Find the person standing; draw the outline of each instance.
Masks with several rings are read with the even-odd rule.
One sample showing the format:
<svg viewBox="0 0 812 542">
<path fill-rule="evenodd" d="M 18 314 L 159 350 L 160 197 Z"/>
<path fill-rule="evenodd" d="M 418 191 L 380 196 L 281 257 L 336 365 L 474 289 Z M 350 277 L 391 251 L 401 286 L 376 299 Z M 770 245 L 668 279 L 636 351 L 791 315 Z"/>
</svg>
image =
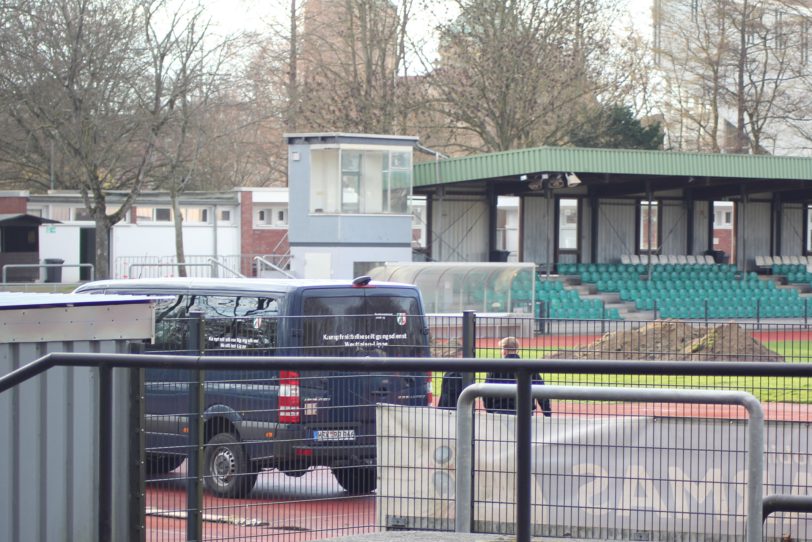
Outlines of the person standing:
<svg viewBox="0 0 812 542">
<path fill-rule="evenodd" d="M 515 397 L 485 397 L 483 401 L 486 411 L 490 413 L 516 414 L 516 409 L 515 405 L 516 401 Z M 503 358 L 510 359 L 520 359 L 518 352 L 520 345 L 519 341 L 514 337 L 510 336 L 502 339 L 500 343 Z M 515 371 L 488 372 L 485 383 L 516 384 Z M 551 404 L 549 399 L 536 400 L 543 413 L 544 416 L 549 417 L 552 415 Z M 544 381 L 538 373 L 534 373 L 531 378 L 534 385 L 543 385 Z"/>
<path fill-rule="evenodd" d="M 463 376 L 461 372 L 453 371 L 443 373 L 440 395 L 437 406 L 440 408 L 451 409 L 456 409 L 457 405 L 458 399 L 463 390 Z M 456 339 L 452 339 L 449 344 L 452 348 L 451 357 L 459 358 L 463 357 L 463 351 L 461 343 Z"/>
</svg>

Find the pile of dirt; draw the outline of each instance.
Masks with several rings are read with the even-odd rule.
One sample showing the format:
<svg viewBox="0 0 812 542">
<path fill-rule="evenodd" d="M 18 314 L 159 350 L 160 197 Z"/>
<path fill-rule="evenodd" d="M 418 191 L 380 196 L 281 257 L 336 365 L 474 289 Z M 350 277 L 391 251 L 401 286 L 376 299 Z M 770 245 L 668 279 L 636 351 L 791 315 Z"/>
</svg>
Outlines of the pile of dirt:
<svg viewBox="0 0 812 542">
<path fill-rule="evenodd" d="M 768 361 L 783 362 L 784 358 L 768 349 L 750 335 L 746 330 L 736 323 L 727 323 L 715 325 L 700 325 L 674 321 L 655 321 L 633 330 L 626 330 L 609 333 L 593 343 L 573 350 L 558 351 L 546 357 L 550 359 L 578 359 L 703 361 Z"/>
</svg>

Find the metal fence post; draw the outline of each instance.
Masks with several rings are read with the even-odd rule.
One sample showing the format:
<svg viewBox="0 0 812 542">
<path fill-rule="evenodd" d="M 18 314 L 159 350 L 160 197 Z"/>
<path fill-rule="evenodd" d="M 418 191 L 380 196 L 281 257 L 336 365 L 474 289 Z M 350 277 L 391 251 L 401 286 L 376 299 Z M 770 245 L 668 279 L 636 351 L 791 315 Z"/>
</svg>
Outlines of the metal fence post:
<svg viewBox="0 0 812 542">
<path fill-rule="evenodd" d="M 192 377 L 189 384 L 189 449 L 187 469 L 187 541 L 201 541 L 203 536 L 202 521 L 203 499 L 203 467 L 204 435 L 202 410 L 204 403 L 204 372 L 200 369 L 192 371 Z M 190 320 L 190 328 L 188 349 L 190 354 L 202 355 L 205 347 L 205 322 L 203 313 L 198 311 L 189 312 Z"/>
<path fill-rule="evenodd" d="M 103 542 L 108 542 L 112 540 L 112 516 L 113 512 L 112 497 L 113 441 L 112 437 L 113 427 L 112 402 L 112 367 L 105 365 L 99 365 L 99 459 L 98 466 L 99 470 L 98 531 L 98 541 Z"/>
<path fill-rule="evenodd" d="M 474 359 L 476 356 L 475 346 L 476 340 L 476 315 L 474 311 L 463 311 L 463 357 L 467 359 Z M 469 372 L 467 371 L 461 374 L 462 380 L 462 389 L 475 383 L 476 375 L 474 371 Z M 473 491 L 475 475 L 474 466 L 472 462 L 469 476 L 471 491 Z M 472 430 L 470 443 L 472 451 L 474 447 L 475 437 L 473 429 Z M 473 510 L 474 504 L 472 499 L 470 505 L 470 509 L 471 517 L 473 517 Z M 473 415 L 474 408 L 472 405 L 471 414 Z"/>
<path fill-rule="evenodd" d="M 130 434 L 129 443 L 130 480 L 129 487 L 129 540 L 143 542 L 146 538 L 145 514 L 146 510 L 146 497 L 145 480 L 146 476 L 145 461 L 144 396 L 144 368 L 132 368 L 130 372 L 129 411 L 129 430 Z M 130 354 L 144 354 L 144 343 L 129 343 L 128 348 Z"/>
<path fill-rule="evenodd" d="M 531 392 L 531 372 L 526 369 L 518 369 L 517 374 L 516 421 L 516 463 L 517 467 L 516 498 L 516 542 L 530 542 L 532 534 L 531 507 L 532 501 L 532 472 L 531 468 L 532 416 L 533 399 Z"/>
</svg>

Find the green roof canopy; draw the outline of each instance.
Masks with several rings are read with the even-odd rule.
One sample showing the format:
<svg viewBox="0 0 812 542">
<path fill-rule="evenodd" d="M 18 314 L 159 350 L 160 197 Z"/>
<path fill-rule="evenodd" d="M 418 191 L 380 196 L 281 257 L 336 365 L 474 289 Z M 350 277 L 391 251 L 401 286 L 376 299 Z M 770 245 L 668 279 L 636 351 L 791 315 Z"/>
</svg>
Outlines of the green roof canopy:
<svg viewBox="0 0 812 542">
<path fill-rule="evenodd" d="M 426 193 L 439 186 L 460 183 L 471 183 L 470 188 L 485 188 L 481 181 L 499 180 L 519 183 L 521 176 L 547 172 L 575 172 L 586 186 L 611 184 L 625 193 L 641 192 L 644 181 L 655 181 L 654 189 L 684 188 L 687 183 L 697 182 L 697 187 L 716 187 L 715 192 L 708 197 L 723 196 L 720 186 L 731 185 L 727 192 L 738 193 L 742 181 L 756 181 L 755 189 L 762 191 L 785 190 L 812 190 L 804 181 L 812 181 L 812 158 L 762 155 L 709 154 L 660 151 L 576 148 L 566 147 L 539 147 L 458 158 L 434 160 L 414 165 L 414 184 L 416 193 Z M 521 184 L 516 184 L 511 192 L 521 192 Z M 764 180 L 775 184 L 762 186 Z M 633 183 L 622 188 L 623 183 Z"/>
</svg>

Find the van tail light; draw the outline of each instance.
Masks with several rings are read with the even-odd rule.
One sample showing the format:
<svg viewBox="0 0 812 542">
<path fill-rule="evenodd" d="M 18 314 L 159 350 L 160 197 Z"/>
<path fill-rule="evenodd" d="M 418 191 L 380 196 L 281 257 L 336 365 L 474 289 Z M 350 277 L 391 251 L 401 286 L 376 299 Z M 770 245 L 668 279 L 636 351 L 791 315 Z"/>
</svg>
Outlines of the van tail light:
<svg viewBox="0 0 812 542">
<path fill-rule="evenodd" d="M 279 423 L 301 423 L 300 383 L 299 373 L 294 371 L 284 371 L 280 371 L 278 404 L 279 408 Z"/>
<path fill-rule="evenodd" d="M 427 406 L 433 406 L 434 402 L 432 389 L 433 379 L 432 373 L 428 373 L 426 376 L 426 382 L 427 398 Z"/>
</svg>

